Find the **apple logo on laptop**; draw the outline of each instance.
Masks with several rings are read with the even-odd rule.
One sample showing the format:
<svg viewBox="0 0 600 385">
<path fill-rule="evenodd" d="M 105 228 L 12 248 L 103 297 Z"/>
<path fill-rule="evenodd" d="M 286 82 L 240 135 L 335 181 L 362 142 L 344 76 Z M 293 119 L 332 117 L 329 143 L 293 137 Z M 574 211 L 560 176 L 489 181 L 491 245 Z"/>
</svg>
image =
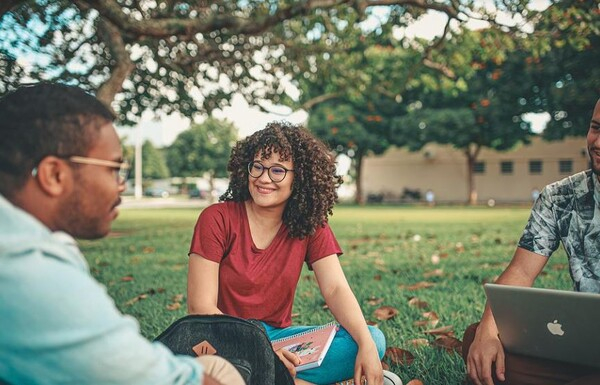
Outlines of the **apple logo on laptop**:
<svg viewBox="0 0 600 385">
<path fill-rule="evenodd" d="M 551 334 L 560 336 L 564 335 L 564 331 L 562 329 L 562 324 L 558 323 L 558 320 L 554 320 L 553 322 L 547 324 L 547 328 L 550 332 Z"/>
</svg>

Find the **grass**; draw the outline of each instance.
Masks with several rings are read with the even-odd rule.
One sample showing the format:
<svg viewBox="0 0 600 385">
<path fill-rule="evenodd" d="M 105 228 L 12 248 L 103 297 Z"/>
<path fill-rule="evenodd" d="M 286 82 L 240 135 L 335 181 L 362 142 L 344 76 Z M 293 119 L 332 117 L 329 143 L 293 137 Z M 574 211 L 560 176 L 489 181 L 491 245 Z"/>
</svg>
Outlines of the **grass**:
<svg viewBox="0 0 600 385">
<path fill-rule="evenodd" d="M 427 385 L 462 384 L 464 379 L 464 366 L 459 355 L 447 352 L 431 345 L 415 347 L 410 341 L 425 338 L 431 343 L 435 337 L 424 333 L 425 328 L 413 325 L 415 321 L 424 319 L 423 312 L 432 310 L 440 317 L 437 326 L 452 326 L 455 337 L 460 339 L 466 327 L 479 319 L 485 299 L 481 283 L 492 280 L 508 265 L 529 213 L 529 208 L 402 207 L 386 206 L 365 207 L 341 206 L 336 208 L 330 223 L 345 253 L 341 258 L 343 268 L 368 320 L 376 322 L 387 338 L 388 346 L 400 347 L 413 353 L 416 359 L 409 365 L 396 364 L 386 359 L 394 372 L 398 373 L 405 383 L 414 378 L 420 379 Z M 88 259 L 94 276 L 105 285 L 120 311 L 138 318 L 143 334 L 149 338 L 155 337 L 174 320 L 185 315 L 187 250 L 199 209 L 132 210 L 124 210 L 113 227 L 113 234 L 102 241 L 83 242 L 82 249 Z M 305 268 L 299 283 L 294 304 L 294 322 L 298 324 L 321 324 L 332 320 L 330 312 L 322 307 L 324 303 L 312 274 Z M 569 289 L 570 283 L 565 255 L 562 250 L 554 255 L 535 286 Z M 393 319 L 382 321 L 374 318 L 373 311 L 382 305 L 394 307 L 399 312 Z M 423 309 L 408 305 L 408 300 L 415 296 L 429 305 Z M 406 287 L 424 281 L 433 283 L 433 287 L 411 290 Z M 373 299 L 381 299 L 379 304 L 371 304 Z"/>
</svg>

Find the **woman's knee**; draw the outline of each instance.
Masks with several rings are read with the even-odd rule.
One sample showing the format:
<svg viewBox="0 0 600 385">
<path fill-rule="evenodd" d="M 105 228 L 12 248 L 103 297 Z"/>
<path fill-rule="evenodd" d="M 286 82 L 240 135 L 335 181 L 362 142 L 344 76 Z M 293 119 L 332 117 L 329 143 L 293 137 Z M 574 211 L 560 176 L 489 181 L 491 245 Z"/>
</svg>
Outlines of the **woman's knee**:
<svg viewBox="0 0 600 385">
<path fill-rule="evenodd" d="M 373 340 L 374 340 L 380 359 L 384 356 L 386 348 L 386 340 L 384 335 L 382 331 L 379 329 L 375 327 L 369 325 L 368 327 Z"/>
</svg>

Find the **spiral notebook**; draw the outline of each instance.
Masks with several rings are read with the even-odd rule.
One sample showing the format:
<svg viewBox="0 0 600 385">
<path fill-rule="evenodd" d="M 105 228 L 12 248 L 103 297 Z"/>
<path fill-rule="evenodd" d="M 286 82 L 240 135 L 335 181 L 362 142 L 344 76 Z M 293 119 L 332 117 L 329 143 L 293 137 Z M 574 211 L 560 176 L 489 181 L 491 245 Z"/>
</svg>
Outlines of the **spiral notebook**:
<svg viewBox="0 0 600 385">
<path fill-rule="evenodd" d="M 301 333 L 275 340 L 272 343 L 274 350 L 285 349 L 298 355 L 302 361 L 300 365 L 296 367 L 296 371 L 298 372 L 320 366 L 329 348 L 338 329 L 337 323 L 333 322 L 306 331 Z"/>
</svg>

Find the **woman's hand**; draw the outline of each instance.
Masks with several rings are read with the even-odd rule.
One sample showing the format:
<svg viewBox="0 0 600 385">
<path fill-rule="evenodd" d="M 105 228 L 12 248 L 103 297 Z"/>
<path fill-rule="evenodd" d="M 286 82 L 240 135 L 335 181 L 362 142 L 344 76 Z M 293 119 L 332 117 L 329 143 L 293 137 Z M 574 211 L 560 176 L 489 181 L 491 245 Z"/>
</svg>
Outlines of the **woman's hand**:
<svg viewBox="0 0 600 385">
<path fill-rule="evenodd" d="M 355 384 L 362 384 L 362 378 L 366 379 L 366 383 L 369 385 L 383 385 L 383 370 L 375 344 L 372 343 L 367 346 L 359 346 L 355 364 L 354 378 Z"/>
<path fill-rule="evenodd" d="M 282 348 L 283 349 L 276 350 L 275 352 L 279 358 L 283 363 L 288 370 L 291 376 L 294 378 L 296 377 L 296 366 L 301 365 L 301 359 L 296 354 Z"/>
</svg>

